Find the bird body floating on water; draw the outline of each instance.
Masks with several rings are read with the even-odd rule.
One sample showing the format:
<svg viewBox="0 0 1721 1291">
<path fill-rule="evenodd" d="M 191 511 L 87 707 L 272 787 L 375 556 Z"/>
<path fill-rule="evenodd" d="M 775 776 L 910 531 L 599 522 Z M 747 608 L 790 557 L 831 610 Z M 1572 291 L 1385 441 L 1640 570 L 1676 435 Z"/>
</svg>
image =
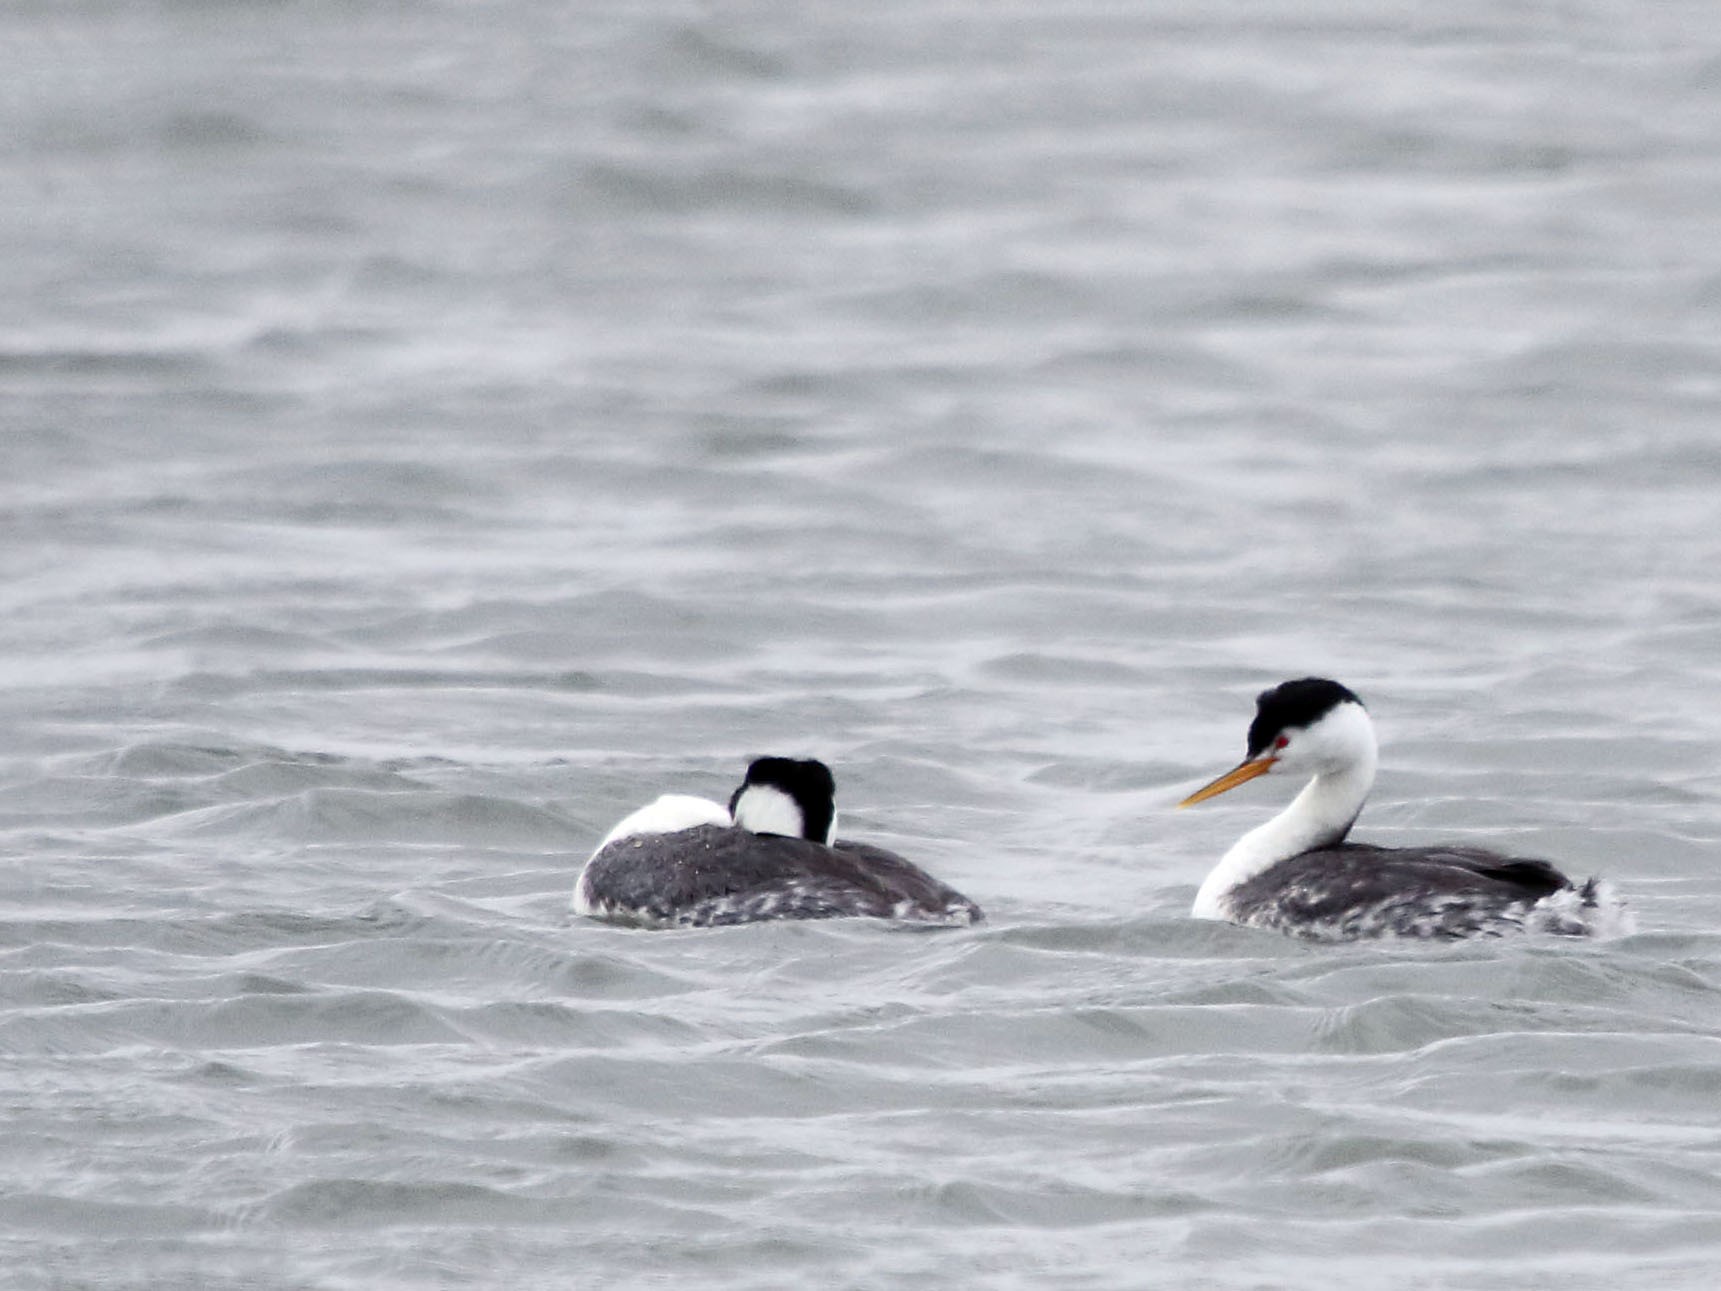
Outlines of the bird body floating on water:
<svg viewBox="0 0 1721 1291">
<path fill-rule="evenodd" d="M 571 906 L 576 914 L 645 927 L 707 927 L 773 920 L 869 917 L 925 924 L 966 925 L 984 918 L 979 906 L 900 856 L 878 847 L 835 838 L 834 778 L 822 761 L 768 757 L 753 761 L 726 809 L 714 801 L 683 795 L 665 795 L 618 822 L 588 859 L 576 883 Z"/>
<path fill-rule="evenodd" d="M 1345 686 L 1323 678 L 1286 681 L 1259 696 L 1243 762 L 1182 800 L 1187 808 L 1266 774 L 1307 775 L 1307 785 L 1281 813 L 1239 838 L 1202 883 L 1191 911 L 1194 916 L 1277 930 L 1307 939 L 1336 941 L 1388 936 L 1453 939 L 1532 931 L 1574 936 L 1618 935 L 1630 931 L 1630 914 L 1609 883 L 1593 878 L 1576 884 L 1549 862 L 1463 845 L 1393 848 L 1346 841 L 1375 779 L 1379 745 L 1363 702 Z"/>
</svg>

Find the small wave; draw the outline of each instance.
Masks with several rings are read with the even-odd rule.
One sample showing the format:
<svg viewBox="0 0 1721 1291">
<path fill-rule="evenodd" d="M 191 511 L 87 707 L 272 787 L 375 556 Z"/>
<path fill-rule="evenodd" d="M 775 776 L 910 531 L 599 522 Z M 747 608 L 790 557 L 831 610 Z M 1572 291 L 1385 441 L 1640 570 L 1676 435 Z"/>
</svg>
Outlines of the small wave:
<svg viewBox="0 0 1721 1291">
<path fill-rule="evenodd" d="M 689 169 L 654 169 L 611 162 L 589 165 L 569 187 L 581 202 L 615 213 L 630 213 L 660 217 L 667 213 L 729 212 L 758 214 L 805 215 L 811 213 L 862 215 L 872 206 L 859 190 L 808 178 L 804 172 L 769 167 L 711 166 Z"/>
<path fill-rule="evenodd" d="M 209 1212 L 191 1206 L 118 1202 L 37 1192 L 20 1192 L 0 1197 L 0 1224 L 9 1233 L 39 1233 L 71 1235 L 82 1241 L 92 1234 L 155 1238 L 174 1233 L 191 1233 L 221 1226 L 218 1220 Z"/>
<path fill-rule="evenodd" d="M 335 1043 L 388 1046 L 462 1043 L 465 1037 L 435 1009 L 405 993 L 371 990 L 319 991 L 296 994 L 257 994 L 217 1000 L 133 1000 L 75 1008 L 16 1010 L 0 1017 L 0 1038 L 10 1051 L 42 1054 L 103 1053 L 128 1045 L 197 1050 L 284 1048 L 302 1044 Z"/>
<path fill-rule="evenodd" d="M 577 849 L 580 841 L 575 824 L 551 809 L 489 795 L 406 788 L 387 790 L 321 786 L 269 802 L 250 802 L 191 810 L 153 822 L 147 829 L 174 838 L 243 838 L 281 844 L 391 843 L 488 848 L 506 847 L 556 851 Z"/>
<path fill-rule="evenodd" d="M 273 1195 L 256 1208 L 255 1215 L 270 1222 L 297 1227 L 371 1227 L 399 1224 L 506 1224 L 545 1218 L 543 1204 L 493 1188 L 458 1182 L 398 1182 L 358 1179 L 327 1179 L 297 1184 Z"/>
<path fill-rule="evenodd" d="M 1437 1041 L 1473 1034 L 1477 1024 L 1474 1000 L 1413 995 L 1378 998 L 1334 1010 L 1322 1016 L 1315 1030 L 1315 1040 L 1321 1052 L 1352 1054 L 1390 1054 L 1417 1050 Z"/>
</svg>

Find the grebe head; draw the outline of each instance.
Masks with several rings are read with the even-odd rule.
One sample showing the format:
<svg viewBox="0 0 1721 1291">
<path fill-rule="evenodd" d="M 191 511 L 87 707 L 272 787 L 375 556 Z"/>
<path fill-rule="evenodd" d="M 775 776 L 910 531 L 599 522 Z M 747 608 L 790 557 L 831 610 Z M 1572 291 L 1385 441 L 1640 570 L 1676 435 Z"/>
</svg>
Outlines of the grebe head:
<svg viewBox="0 0 1721 1291">
<path fill-rule="evenodd" d="M 1338 774 L 1366 764 L 1371 779 L 1377 746 L 1372 724 L 1360 699 L 1345 686 L 1323 678 L 1306 678 L 1282 683 L 1258 695 L 1256 715 L 1249 729 L 1246 758 L 1237 766 L 1190 795 L 1178 806 L 1191 806 L 1266 774 L 1317 776 Z"/>
<path fill-rule="evenodd" d="M 736 824 L 752 832 L 798 837 L 829 845 L 835 835 L 834 779 L 829 769 L 819 760 L 764 757 L 751 762 L 744 781 L 730 798 L 730 811 Z"/>
</svg>

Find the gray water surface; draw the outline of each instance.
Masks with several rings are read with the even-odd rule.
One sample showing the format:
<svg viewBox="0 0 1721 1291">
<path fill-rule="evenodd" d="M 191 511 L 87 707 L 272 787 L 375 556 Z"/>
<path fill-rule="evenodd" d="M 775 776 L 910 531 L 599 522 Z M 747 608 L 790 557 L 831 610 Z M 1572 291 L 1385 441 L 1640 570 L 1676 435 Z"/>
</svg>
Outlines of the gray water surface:
<svg viewBox="0 0 1721 1291">
<path fill-rule="evenodd" d="M 155 4 L 11 4 L 0 18 L 0 717 L 0 1267 L 18 1288 L 854 1287 L 1707 1288 L 1721 1267 L 1721 386 L 1721 20 L 1707 4 L 913 5 L 172 0 Z M 1185 917 L 1205 868 L 1286 795 L 1265 783 L 1183 814 L 1172 804 L 1238 757 L 1256 690 L 1306 672 L 1338 677 L 1366 697 L 1384 736 L 1383 774 L 1358 834 L 1381 842 L 1484 841 L 1615 880 L 1642 930 L 1614 943 L 1315 947 Z M 724 797 L 753 754 L 817 754 L 835 767 L 846 834 L 901 850 L 987 907 L 988 924 L 936 934 L 850 921 L 645 935 L 567 918 L 577 866 L 617 817 L 665 790 Z"/>
</svg>

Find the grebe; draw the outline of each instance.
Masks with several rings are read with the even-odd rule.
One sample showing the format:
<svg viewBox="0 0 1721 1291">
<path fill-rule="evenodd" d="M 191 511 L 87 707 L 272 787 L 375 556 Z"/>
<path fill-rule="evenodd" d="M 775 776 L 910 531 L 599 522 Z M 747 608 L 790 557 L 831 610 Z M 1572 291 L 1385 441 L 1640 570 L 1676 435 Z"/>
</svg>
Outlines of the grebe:
<svg viewBox="0 0 1721 1291">
<path fill-rule="evenodd" d="M 585 865 L 575 885 L 571 907 L 576 914 L 647 927 L 708 927 L 768 920 L 862 916 L 930 924 L 967 925 L 984 918 L 979 906 L 891 851 L 835 837 L 834 778 L 822 761 L 767 757 L 753 761 L 726 809 L 714 801 L 682 795 L 665 795 L 623 819 L 604 838 Z"/>
<path fill-rule="evenodd" d="M 1308 678 L 1285 682 L 1259 695 L 1243 761 L 1179 803 L 1186 808 L 1266 774 L 1310 775 L 1306 788 L 1278 815 L 1238 839 L 1200 886 L 1191 915 L 1272 929 L 1314 940 L 1346 940 L 1385 936 L 1452 939 L 1534 931 L 1576 936 L 1618 935 L 1630 931 L 1630 913 L 1608 883 L 1592 878 L 1577 886 L 1549 862 L 1464 846 L 1390 848 L 1345 841 L 1375 780 L 1378 746 L 1372 722 L 1358 696 L 1334 680 Z"/>
</svg>

